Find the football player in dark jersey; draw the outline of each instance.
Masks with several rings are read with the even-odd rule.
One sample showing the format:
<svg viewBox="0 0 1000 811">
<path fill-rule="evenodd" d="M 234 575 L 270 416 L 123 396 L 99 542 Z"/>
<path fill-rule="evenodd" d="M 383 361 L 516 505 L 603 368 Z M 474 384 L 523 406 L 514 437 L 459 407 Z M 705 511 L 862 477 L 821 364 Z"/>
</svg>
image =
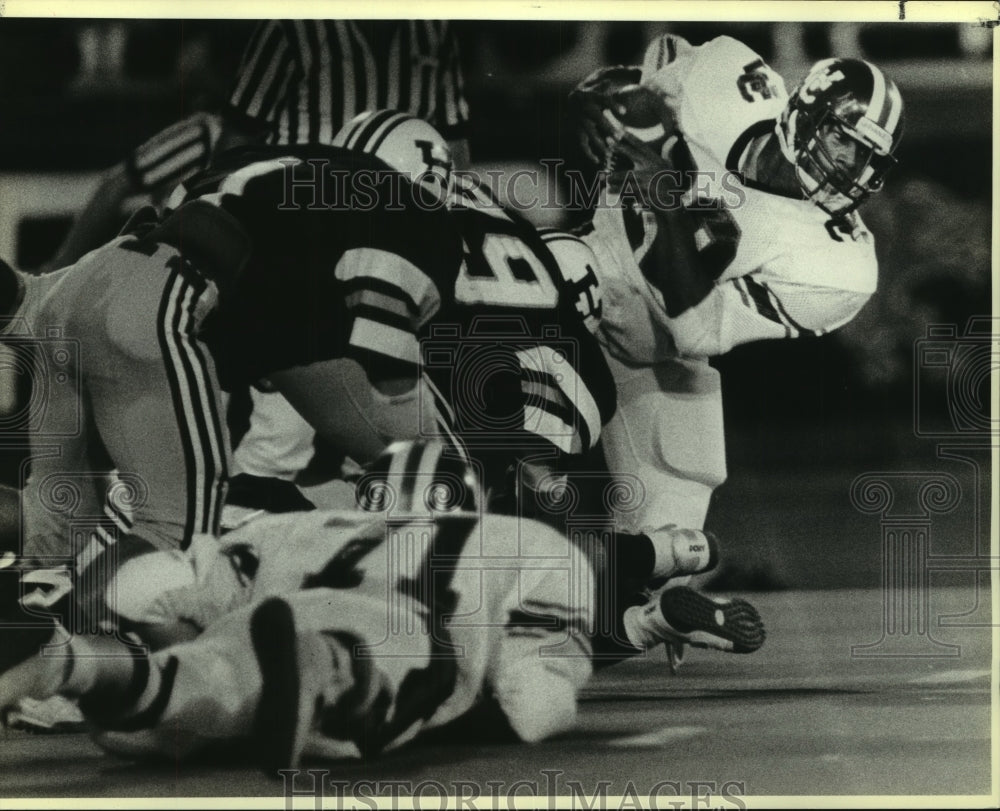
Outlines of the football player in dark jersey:
<svg viewBox="0 0 1000 811">
<path fill-rule="evenodd" d="M 158 548 L 185 547 L 194 532 L 217 532 L 231 455 L 223 422 L 223 391 L 267 376 L 320 434 L 362 462 L 375 457 L 404 422 L 416 434 L 417 396 L 419 332 L 449 294 L 462 257 L 455 224 L 442 211 L 417 200 L 415 187 L 375 157 L 330 147 L 262 147 L 232 151 L 193 186 L 186 202 L 160 221 L 135 222 L 125 234 L 66 270 L 35 279 L 4 267 L 15 291 L 7 309 L 27 315 L 33 331 L 57 328 L 81 347 L 63 386 L 48 405 L 53 414 L 78 422 L 81 430 L 64 441 L 62 457 L 36 458 L 25 496 L 27 555 L 70 557 L 72 515 L 53 507 L 50 490 L 61 480 L 85 481 L 75 515 L 101 513 L 89 474 L 114 468 L 141 481 L 142 498 L 134 504 L 130 535 Z"/>
<path fill-rule="evenodd" d="M 503 207 L 489 189 L 470 174 L 459 174 L 448 188 L 450 217 L 461 235 L 464 255 L 458 275 L 440 283 L 451 286 L 432 316 L 425 320 L 419 335 L 423 393 L 436 421 L 429 428 L 473 457 L 494 496 L 492 507 L 513 511 L 517 472 L 527 476 L 529 490 L 547 470 L 566 468 L 566 460 L 584 456 L 596 446 L 602 426 L 615 410 L 613 383 L 594 333 L 600 314 L 600 297 L 592 252 L 584 243 L 566 232 L 540 232 L 517 213 Z M 369 153 L 416 179 L 426 170 L 423 182 L 442 187 L 443 148 L 435 153 L 421 123 L 406 114 L 385 110 L 362 114 L 340 131 L 333 143 L 360 153 Z M 311 429 L 276 418 L 251 429 L 246 445 L 290 449 L 286 455 L 276 454 L 264 476 L 279 477 L 299 460 L 301 443 L 263 441 L 263 433 Z M 384 333 L 391 334 L 392 321 L 384 321 Z M 279 407 L 272 401 L 262 403 L 266 409 Z"/>
</svg>

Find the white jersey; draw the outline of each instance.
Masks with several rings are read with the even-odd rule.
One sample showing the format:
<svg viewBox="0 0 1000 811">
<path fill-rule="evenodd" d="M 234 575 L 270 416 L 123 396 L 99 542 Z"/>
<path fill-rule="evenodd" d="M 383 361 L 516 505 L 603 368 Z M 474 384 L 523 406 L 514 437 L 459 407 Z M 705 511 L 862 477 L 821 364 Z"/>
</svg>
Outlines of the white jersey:
<svg viewBox="0 0 1000 811">
<path fill-rule="evenodd" d="M 372 687 L 385 695 L 365 711 L 364 724 L 371 734 L 363 741 L 353 739 L 347 730 L 325 730 L 324 750 L 347 755 L 393 747 L 413 738 L 420 730 L 443 725 L 471 709 L 484 695 L 493 696 L 522 740 L 536 740 L 567 728 L 575 720 L 576 694 L 591 672 L 589 633 L 593 623 L 593 578 L 585 556 L 554 529 L 512 517 L 458 513 L 423 519 L 387 521 L 383 514 L 319 510 L 264 517 L 226 535 L 221 541 L 200 535 L 186 552 L 157 552 L 125 562 L 108 588 L 116 594 L 118 615 L 147 626 L 189 625 L 207 637 L 243 609 L 276 595 L 306 606 L 297 618 L 304 628 L 354 637 L 373 665 Z M 203 696 L 178 697 L 159 723 L 175 738 L 173 727 Z"/>
<path fill-rule="evenodd" d="M 694 234 L 700 250 L 714 242 L 727 243 L 730 253 L 691 301 L 679 301 L 673 285 L 668 238 L 657 213 L 611 200 L 595 212 L 592 232 L 585 237 L 599 258 L 604 294 L 603 336 L 612 353 L 630 363 L 652 363 L 675 356 L 710 357 L 752 340 L 823 334 L 850 321 L 876 288 L 877 266 L 872 237 L 856 214 L 837 222 L 811 202 L 765 191 L 741 174 L 755 139 L 772 131 L 788 97 L 783 82 L 750 48 L 728 37 L 720 37 L 696 48 L 670 34 L 649 46 L 642 79 L 663 95 L 675 113 L 678 132 L 689 152 L 696 175 L 687 199 L 723 201 L 714 227 Z"/>
</svg>

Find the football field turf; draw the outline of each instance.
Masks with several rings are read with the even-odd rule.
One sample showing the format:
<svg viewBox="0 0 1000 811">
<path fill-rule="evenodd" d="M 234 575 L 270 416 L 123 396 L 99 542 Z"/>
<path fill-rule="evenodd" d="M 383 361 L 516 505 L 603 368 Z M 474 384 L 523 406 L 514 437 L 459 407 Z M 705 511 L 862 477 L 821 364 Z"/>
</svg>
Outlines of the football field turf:
<svg viewBox="0 0 1000 811">
<path fill-rule="evenodd" d="M 677 795 L 704 808 L 738 808 L 741 795 L 986 795 L 991 792 L 990 605 L 985 583 L 977 592 L 970 583 L 962 587 L 933 587 L 926 594 L 927 626 L 919 600 L 886 609 L 881 590 L 782 591 L 750 595 L 767 624 L 768 640 L 757 654 L 738 656 L 703 650 L 690 651 L 678 675 L 671 676 L 663 651 L 600 671 L 582 695 L 579 723 L 574 732 L 536 746 L 442 744 L 420 745 L 365 762 L 309 763 L 315 774 L 268 776 L 248 767 L 199 764 L 137 765 L 103 755 L 84 734 L 35 735 L 9 730 L 0 740 L 0 798 L 84 797 L 124 798 L 254 797 L 284 808 L 285 789 L 293 786 L 306 808 L 318 792 L 334 807 L 346 791 L 370 806 L 373 794 L 388 802 L 415 794 L 432 807 L 443 807 L 442 792 L 505 807 L 553 793 L 577 799 L 576 807 L 636 807 L 630 797 L 654 794 L 665 808 Z"/>
</svg>

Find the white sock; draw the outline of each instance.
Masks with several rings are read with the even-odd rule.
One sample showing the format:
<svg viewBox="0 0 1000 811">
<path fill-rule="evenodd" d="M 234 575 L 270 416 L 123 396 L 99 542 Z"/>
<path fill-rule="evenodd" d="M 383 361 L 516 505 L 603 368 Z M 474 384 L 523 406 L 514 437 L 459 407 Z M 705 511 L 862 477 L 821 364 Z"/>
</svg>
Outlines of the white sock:
<svg viewBox="0 0 1000 811">
<path fill-rule="evenodd" d="M 661 578 L 670 577 L 679 572 L 688 574 L 702 570 L 708 565 L 710 553 L 709 545 L 705 534 L 699 530 L 678 528 L 673 525 L 646 533 L 652 543 L 654 551 L 654 561 L 653 578 Z"/>
</svg>

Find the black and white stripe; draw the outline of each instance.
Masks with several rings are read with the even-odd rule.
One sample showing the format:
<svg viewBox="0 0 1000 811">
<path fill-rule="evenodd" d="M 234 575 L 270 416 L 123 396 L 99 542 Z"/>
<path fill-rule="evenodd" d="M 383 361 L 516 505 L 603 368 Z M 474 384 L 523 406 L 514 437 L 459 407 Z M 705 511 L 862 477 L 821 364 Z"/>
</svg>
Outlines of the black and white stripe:
<svg viewBox="0 0 1000 811">
<path fill-rule="evenodd" d="M 277 143 L 330 143 L 341 126 L 361 112 L 376 109 L 396 109 L 429 121 L 448 139 L 463 138 L 468 115 L 454 30 L 447 21 L 316 20 L 262 21 L 251 40 L 229 102 L 238 111 L 273 124 L 272 139 Z"/>
<path fill-rule="evenodd" d="M 196 278 L 191 278 L 179 268 L 174 268 L 165 287 L 157 323 L 158 335 L 169 383 L 184 456 L 187 482 L 187 506 L 182 548 L 189 546 L 193 532 L 217 534 L 224 498 L 224 489 L 228 476 L 226 442 L 223 424 L 216 404 L 215 385 L 204 347 L 200 345 L 195 335 L 198 326 L 195 314 L 201 297 L 206 294 L 207 284 Z"/>
<path fill-rule="evenodd" d="M 565 453 L 574 454 L 589 451 L 595 444 L 602 429 L 602 415 L 593 394 L 571 362 L 559 350 L 543 345 L 518 351 L 517 356 L 521 366 L 522 390 L 524 397 L 524 429 L 546 439 Z"/>
<path fill-rule="evenodd" d="M 752 276 L 745 276 L 733 281 L 740 294 L 744 304 L 768 319 L 784 327 L 786 331 L 786 336 L 792 338 L 802 335 L 819 336 L 824 334 L 824 330 L 813 330 L 805 327 L 792 318 L 778 296 L 774 292 L 766 283 L 757 282 Z"/>
<path fill-rule="evenodd" d="M 198 113 L 167 128 L 135 149 L 127 159 L 126 166 L 136 187 L 143 190 L 151 190 L 182 182 L 207 166 L 221 132 L 221 122 L 217 117 L 202 113 Z"/>
<path fill-rule="evenodd" d="M 340 131 L 333 140 L 333 145 L 353 150 L 375 154 L 390 133 L 407 120 L 411 120 L 407 114 L 392 110 L 380 110 L 369 116 L 354 121 L 352 125 Z"/>
</svg>

